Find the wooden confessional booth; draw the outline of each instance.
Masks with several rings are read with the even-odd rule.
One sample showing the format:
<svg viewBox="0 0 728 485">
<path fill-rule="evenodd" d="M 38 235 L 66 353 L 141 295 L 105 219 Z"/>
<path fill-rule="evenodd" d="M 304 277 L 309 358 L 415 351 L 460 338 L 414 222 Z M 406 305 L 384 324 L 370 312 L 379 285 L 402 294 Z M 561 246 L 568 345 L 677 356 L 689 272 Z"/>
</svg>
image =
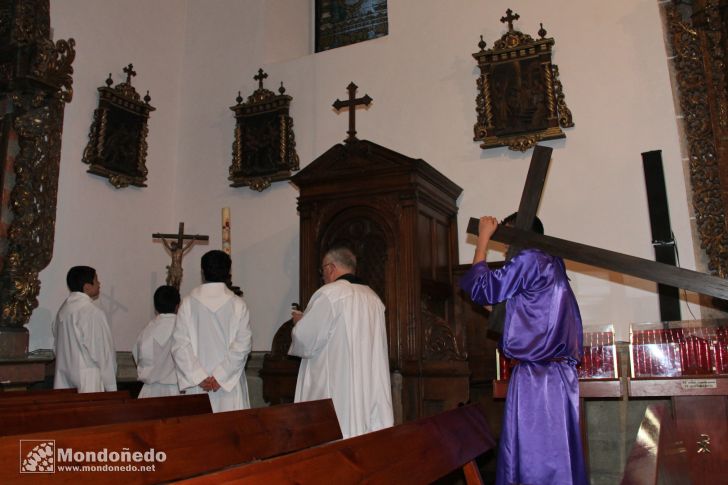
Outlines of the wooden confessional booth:
<svg viewBox="0 0 728 485">
<path fill-rule="evenodd" d="M 385 304 L 395 420 L 401 422 L 435 414 L 468 401 L 470 376 L 464 319 L 456 318 L 456 313 L 463 314 L 462 304 L 453 274 L 458 261 L 457 213 L 456 200 L 462 189 L 421 159 L 413 159 L 369 141 L 355 139 L 332 147 L 293 177 L 292 181 L 300 190 L 298 209 L 300 216 L 300 301 L 303 308 L 322 282 L 318 271 L 324 251 L 334 243 L 346 243 L 354 249 L 358 257 L 358 273 L 379 295 Z M 293 398 L 298 366 L 298 360 L 286 355 L 290 342 L 291 321 L 280 328 L 274 339 L 271 353 L 265 356 L 262 371 L 264 399 L 272 404 L 290 402 Z"/>
</svg>

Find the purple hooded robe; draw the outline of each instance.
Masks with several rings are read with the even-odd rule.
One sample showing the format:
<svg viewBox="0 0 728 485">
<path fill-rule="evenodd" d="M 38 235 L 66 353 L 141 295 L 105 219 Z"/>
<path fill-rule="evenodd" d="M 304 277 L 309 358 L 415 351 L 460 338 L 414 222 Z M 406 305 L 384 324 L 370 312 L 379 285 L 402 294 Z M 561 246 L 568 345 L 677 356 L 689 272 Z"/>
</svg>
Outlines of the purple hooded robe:
<svg viewBox="0 0 728 485">
<path fill-rule="evenodd" d="M 527 249 L 521 251 L 500 269 L 490 270 L 485 262 L 476 263 L 460 280 L 460 285 L 476 304 L 483 305 L 506 301 L 504 329 L 500 347 L 505 357 L 518 361 L 511 373 L 499 446 L 496 485 L 588 485 L 588 480 L 584 463 L 579 424 L 579 391 L 576 367 L 582 356 L 582 323 L 576 300 L 568 282 L 563 260 L 536 249 Z"/>
</svg>

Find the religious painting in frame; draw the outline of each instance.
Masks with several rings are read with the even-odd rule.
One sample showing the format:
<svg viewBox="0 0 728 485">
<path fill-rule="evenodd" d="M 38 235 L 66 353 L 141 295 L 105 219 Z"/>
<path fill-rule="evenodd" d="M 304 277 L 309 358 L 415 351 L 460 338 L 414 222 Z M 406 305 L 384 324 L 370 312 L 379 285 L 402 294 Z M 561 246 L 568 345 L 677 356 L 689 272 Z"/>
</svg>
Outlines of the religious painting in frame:
<svg viewBox="0 0 728 485">
<path fill-rule="evenodd" d="M 228 177 L 232 187 L 248 186 L 252 189 L 260 192 L 271 186 L 272 182 L 288 180 L 292 172 L 299 169 L 299 158 L 296 152 L 293 128 L 293 121 L 289 114 L 292 97 L 286 94 L 282 82 L 277 94 L 263 87 L 263 80 L 269 76 L 260 69 L 254 78 L 260 85 L 244 102 L 239 93 L 236 99 L 237 104 L 229 108 L 235 113 L 236 121 L 232 154 L 233 158 Z"/>
<path fill-rule="evenodd" d="M 508 24 L 508 30 L 494 45 L 493 49 L 487 49 L 482 36 L 478 45 L 480 50 L 472 55 L 477 61 L 480 74 L 477 80 L 477 90 L 476 103 L 477 121 L 474 127 L 474 141 L 480 141 L 483 149 L 507 146 L 512 150 L 526 151 L 540 141 L 566 137 L 561 128 L 574 127 L 571 111 L 566 104 L 562 85 L 560 81 L 558 67 L 551 62 L 552 49 L 555 43 L 553 38 L 546 38 L 546 31 L 541 23 L 538 40 L 513 28 L 513 21 L 520 17 L 509 9 L 500 21 Z"/>
<path fill-rule="evenodd" d="M 320 52 L 388 35 L 388 23 L 387 0 L 315 0 L 315 52 Z"/>
<path fill-rule="evenodd" d="M 90 165 L 87 172 L 108 178 L 113 187 L 120 188 L 132 185 L 145 188 L 148 171 L 146 164 L 148 127 L 147 123 L 150 112 L 156 109 L 149 104 L 150 99 L 148 91 L 143 100 L 131 84 L 131 77 L 136 75 L 132 63 L 123 69 L 127 76 L 126 80 L 112 88 L 113 81 L 110 73 L 105 82 L 106 86 L 99 87 L 99 104 L 95 112 L 89 135 L 89 141 L 84 151 L 82 161 Z"/>
</svg>

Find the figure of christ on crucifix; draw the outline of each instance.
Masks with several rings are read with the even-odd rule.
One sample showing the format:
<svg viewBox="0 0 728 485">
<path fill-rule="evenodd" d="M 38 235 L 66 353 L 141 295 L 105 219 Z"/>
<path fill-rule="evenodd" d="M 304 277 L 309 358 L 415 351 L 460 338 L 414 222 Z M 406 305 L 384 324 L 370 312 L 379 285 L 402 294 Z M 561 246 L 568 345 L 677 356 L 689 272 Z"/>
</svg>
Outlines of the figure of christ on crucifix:
<svg viewBox="0 0 728 485">
<path fill-rule="evenodd" d="M 357 106 L 360 105 L 368 106 L 373 100 L 367 93 L 361 98 L 355 98 L 358 87 L 353 81 L 347 87 L 349 94 L 349 99 L 346 101 L 342 101 L 338 99 L 331 105 L 338 111 L 345 107 L 349 107 L 349 123 L 348 136 L 344 141 L 347 143 L 357 141 L 355 123 L 355 111 Z"/>
<path fill-rule="evenodd" d="M 164 246 L 169 253 L 172 259 L 171 264 L 167 266 L 167 273 L 166 284 L 174 287 L 179 290 L 183 274 L 182 259 L 184 255 L 196 241 L 208 241 L 210 236 L 204 235 L 188 235 L 184 234 L 184 222 L 179 222 L 179 232 L 176 234 L 167 234 L 155 233 L 151 236 L 155 239 L 161 239 Z"/>
</svg>

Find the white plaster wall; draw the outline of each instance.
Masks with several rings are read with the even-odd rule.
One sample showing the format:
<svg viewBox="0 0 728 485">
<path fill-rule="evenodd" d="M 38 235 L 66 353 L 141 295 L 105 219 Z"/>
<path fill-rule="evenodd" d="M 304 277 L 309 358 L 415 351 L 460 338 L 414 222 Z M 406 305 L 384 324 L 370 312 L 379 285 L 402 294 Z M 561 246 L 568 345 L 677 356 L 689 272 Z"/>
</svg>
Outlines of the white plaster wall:
<svg viewBox="0 0 728 485">
<path fill-rule="evenodd" d="M 278 183 L 261 193 L 245 188 L 230 188 L 227 179 L 232 157 L 234 116 L 229 107 L 234 105 L 239 90 L 245 98 L 259 85 L 252 79 L 261 66 L 269 73 L 264 86 L 275 91 L 282 81 L 294 100 L 295 109 L 308 108 L 304 113 L 311 117 L 312 102 L 306 93 L 300 90 L 300 78 L 307 79 L 311 67 L 304 62 L 302 72 L 284 77 L 272 66 L 263 65 L 263 59 L 270 46 L 286 32 L 286 22 L 276 29 L 270 13 L 271 4 L 257 0 L 222 0 L 214 2 L 190 1 L 189 8 L 190 21 L 185 46 L 185 66 L 180 127 L 180 160 L 177 175 L 177 213 L 191 231 L 210 234 L 210 245 L 194 247 L 184 261 L 185 275 L 181 289 L 184 294 L 200 282 L 199 260 L 208 249 L 221 249 L 221 207 L 231 207 L 232 269 L 233 282 L 242 288 L 251 313 L 254 350 L 268 350 L 277 327 L 290 317 L 290 304 L 298 299 L 298 217 L 296 211 L 297 192 L 288 182 Z M 293 113 L 299 153 L 304 164 L 311 160 L 314 152 L 310 145 L 316 125 L 303 119 L 298 111 Z M 307 4 L 309 0 L 291 0 L 291 4 Z M 294 9 L 291 15 L 308 22 Z M 285 44 L 299 46 L 288 39 Z M 299 60 L 284 64 L 294 66 Z M 307 42 L 304 31 L 300 38 Z"/>
<path fill-rule="evenodd" d="M 310 45 L 306 28 L 291 29 L 291 18 L 311 26 L 301 13 L 310 0 L 288 0 L 290 17 L 277 21 L 273 15 L 287 12 L 282 3 L 259 0 L 104 2 L 54 1 L 53 24 L 57 37 L 93 37 L 93 45 L 76 59 L 75 98 L 66 113 L 56 254 L 50 268 L 42 273 L 44 287 L 31 331 L 44 327 L 65 294 L 62 281 L 66 268 L 84 257 L 99 268 L 102 281 L 102 306 L 121 305 L 111 314 L 118 350 L 126 350 L 151 312 L 151 291 L 164 280 L 165 254 L 151 243 L 149 232 L 174 230 L 178 221 L 185 221 L 188 232 L 210 234 L 210 244 L 197 246 L 186 256 L 183 294 L 199 283 L 199 258 L 208 249 L 220 248 L 220 208 L 232 208 L 233 281 L 243 288 L 251 313 L 255 350 L 269 350 L 273 333 L 289 316 L 290 303 L 298 299 L 299 224 L 296 209 L 297 190 L 288 183 L 278 183 L 261 193 L 227 186 L 234 124 L 231 107 L 239 90 L 247 97 L 258 85 L 252 78 L 260 66 L 269 74 L 265 87 L 276 90 L 281 81 L 294 99 L 291 112 L 302 167 L 346 136 L 347 114 L 335 114 L 330 103 L 346 96 L 346 85 L 353 80 L 375 100 L 368 110 L 357 112 L 358 136 L 426 161 L 465 189 L 459 201 L 460 262 L 469 262 L 473 248 L 463 233 L 469 217 L 487 213 L 503 217 L 517 208 L 531 155 L 502 149 L 481 150 L 472 140 L 477 69 L 473 56 L 481 33 L 490 46 L 506 29 L 498 20 L 513 2 L 458 0 L 389 0 L 389 36 L 317 54 L 302 55 L 302 45 Z M 686 196 L 660 19 L 656 0 L 570 1 L 535 1 L 518 2 L 516 28 L 535 37 L 541 21 L 556 41 L 554 57 L 576 125 L 563 140 L 544 142 L 555 150 L 540 210 L 548 234 L 647 258 L 653 259 L 640 152 L 662 149 L 672 222 L 684 267 L 694 268 Z M 132 61 L 140 74 L 134 84 L 150 90 L 156 107 L 150 123 L 150 188 L 117 190 L 87 173 L 79 161 L 96 101 L 95 89 L 103 80 L 104 72 Z M 614 323 L 623 339 L 630 323 L 658 319 L 658 300 L 650 283 L 569 263 L 570 274 L 586 325 Z M 119 31 L 133 19 L 148 26 L 126 41 L 120 33 L 104 43 L 107 28 Z M 169 63 L 169 70 L 159 70 L 159 62 Z"/>
<path fill-rule="evenodd" d="M 153 315 L 152 295 L 155 288 L 164 282 L 168 260 L 161 245 L 152 243 L 152 232 L 176 232 L 177 226 L 174 203 L 182 58 L 182 46 L 186 16 L 186 3 L 176 0 L 125 0 L 121 2 L 109 0 L 51 0 L 51 24 L 55 39 L 75 38 L 76 58 L 73 64 L 73 101 L 66 106 L 62 147 L 54 254 L 50 265 L 40 273 L 41 285 L 39 305 L 30 320 L 31 348 L 52 348 L 51 322 L 58 308 L 68 294 L 64 276 L 70 266 L 84 264 L 96 267 L 101 283 L 101 295 L 98 304 L 107 312 L 117 350 L 130 350 L 138 333 Z M 142 96 L 149 90 L 152 104 L 157 109 L 150 115 L 147 163 L 149 174 L 146 188 L 114 189 L 106 179 L 86 173 L 88 166 L 81 162 L 98 96 L 97 87 L 102 86 L 110 71 L 116 84 L 125 80 L 122 68 L 132 62 L 137 75 L 131 82 Z"/>
</svg>

